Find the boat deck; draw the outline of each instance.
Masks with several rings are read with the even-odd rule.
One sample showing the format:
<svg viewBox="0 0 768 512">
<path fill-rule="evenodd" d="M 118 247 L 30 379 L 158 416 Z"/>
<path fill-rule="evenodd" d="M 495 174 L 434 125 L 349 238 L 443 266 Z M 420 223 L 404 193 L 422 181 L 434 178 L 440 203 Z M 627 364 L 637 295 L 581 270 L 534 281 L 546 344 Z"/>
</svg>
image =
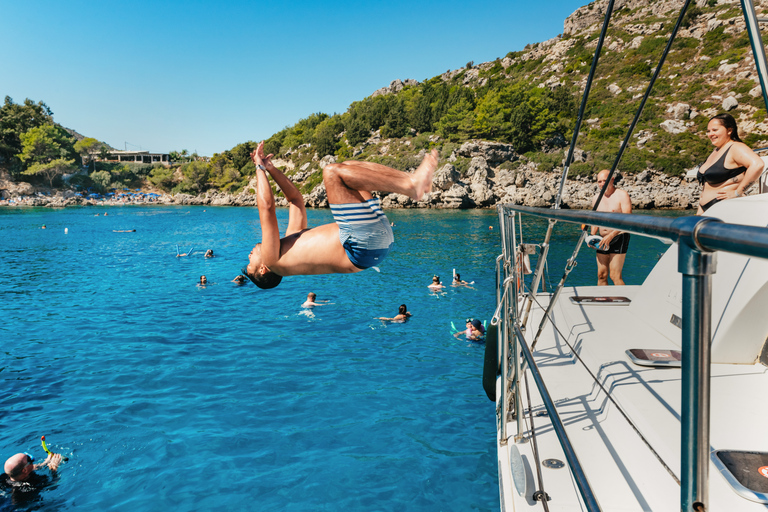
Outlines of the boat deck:
<svg viewBox="0 0 768 512">
<path fill-rule="evenodd" d="M 570 297 L 610 295 L 633 299 L 640 290 L 639 286 L 595 287 L 564 288 L 554 311 L 554 321 L 547 324 L 534 351 L 534 357 L 593 490 L 603 510 L 618 511 L 651 510 L 655 511 L 680 510 L 680 488 L 658 457 L 680 478 L 680 368 L 645 368 L 632 363 L 626 353 L 630 348 L 680 350 L 679 346 L 655 329 L 627 305 L 572 303 Z M 757 405 L 768 390 L 768 368 L 760 364 L 713 364 L 711 386 L 711 448 L 768 452 L 768 415 Z M 522 510 L 534 504 L 529 497 L 539 486 L 534 483 L 535 468 L 531 445 L 527 406 L 524 421 L 525 441 L 501 447 L 501 464 L 522 459 L 528 488 L 522 495 L 503 496 L 502 505 L 504 510 Z M 551 510 L 582 510 L 575 497 L 578 493 L 569 470 L 542 467 L 544 489 L 552 499 L 549 503 Z M 530 391 L 540 459 L 566 460 L 534 384 L 529 376 Z M 710 462 L 710 510 L 766 510 L 766 505 L 753 502 L 738 495 Z M 539 293 L 526 334 L 529 347 L 550 296 Z M 590 371 L 620 407 L 657 454 L 658 458 L 595 382 Z M 511 438 L 517 430 L 516 421 L 510 421 L 508 427 Z M 574 348 L 581 360 L 575 357 L 568 345 Z"/>
</svg>

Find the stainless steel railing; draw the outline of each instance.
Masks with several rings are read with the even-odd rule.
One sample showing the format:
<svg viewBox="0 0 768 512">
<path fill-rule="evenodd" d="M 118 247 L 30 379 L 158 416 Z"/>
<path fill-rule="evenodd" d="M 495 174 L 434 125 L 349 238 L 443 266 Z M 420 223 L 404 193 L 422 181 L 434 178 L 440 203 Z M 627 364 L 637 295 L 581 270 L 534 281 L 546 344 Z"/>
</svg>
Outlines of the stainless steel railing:
<svg viewBox="0 0 768 512">
<path fill-rule="evenodd" d="M 526 214 L 554 221 L 596 225 L 674 242 L 679 246 L 678 269 L 683 275 L 682 289 L 683 309 L 682 331 L 681 468 L 681 510 L 692 510 L 696 505 L 708 503 L 710 345 L 711 341 L 711 275 L 716 271 L 716 250 L 768 259 L 768 228 L 731 224 L 710 217 L 685 217 L 674 219 L 649 216 L 535 208 L 515 205 L 498 206 L 502 234 L 503 253 L 497 260 L 497 309 L 491 324 L 499 325 L 502 379 L 499 416 L 502 444 L 508 439 L 507 426 L 509 410 L 513 409 L 518 427 L 516 439 L 522 438 L 522 401 L 520 395 L 521 360 L 525 360 L 539 390 L 586 506 L 588 510 L 600 510 L 540 374 L 520 327 L 518 291 L 522 277 L 514 263 L 516 256 L 514 221 L 516 214 Z M 539 263 L 537 272 L 544 268 Z M 550 300 L 556 301 L 557 293 Z"/>
</svg>

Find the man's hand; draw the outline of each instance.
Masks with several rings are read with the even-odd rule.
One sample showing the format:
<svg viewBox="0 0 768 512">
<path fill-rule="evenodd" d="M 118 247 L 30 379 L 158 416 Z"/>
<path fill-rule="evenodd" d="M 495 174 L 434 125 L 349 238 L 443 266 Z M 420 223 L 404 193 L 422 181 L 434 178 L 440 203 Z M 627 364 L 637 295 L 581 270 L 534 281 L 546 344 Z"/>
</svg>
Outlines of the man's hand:
<svg viewBox="0 0 768 512">
<path fill-rule="evenodd" d="M 50 453 L 42 465 L 47 465 L 51 471 L 56 471 L 62 460 L 61 454 L 55 453 Z"/>
<path fill-rule="evenodd" d="M 258 168 L 259 164 L 269 171 L 273 171 L 275 168 L 270 159 L 274 156 L 273 154 L 265 155 L 263 147 L 264 145 L 264 141 L 261 141 L 251 155 L 252 159 L 254 163 Z"/>
<path fill-rule="evenodd" d="M 609 249 L 612 239 L 617 235 L 618 231 L 612 231 L 607 235 L 603 237 L 598 246 L 599 249 L 605 251 Z"/>
</svg>

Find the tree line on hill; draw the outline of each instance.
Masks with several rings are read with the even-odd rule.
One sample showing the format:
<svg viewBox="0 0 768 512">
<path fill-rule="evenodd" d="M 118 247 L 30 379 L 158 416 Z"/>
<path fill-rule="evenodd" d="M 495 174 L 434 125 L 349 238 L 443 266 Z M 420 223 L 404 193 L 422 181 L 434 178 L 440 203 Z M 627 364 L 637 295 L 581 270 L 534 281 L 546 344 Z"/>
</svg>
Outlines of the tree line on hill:
<svg viewBox="0 0 768 512">
<path fill-rule="evenodd" d="M 355 147 L 367 140 L 378 129 L 383 138 L 398 138 L 426 133 L 439 135 L 444 141 L 459 142 L 473 137 L 512 143 L 521 152 L 535 149 L 544 139 L 566 132 L 574 116 L 575 98 L 563 88 L 550 89 L 530 88 L 500 80 L 489 80 L 485 86 L 474 89 L 444 82 L 437 77 L 419 85 L 407 87 L 398 94 L 372 96 L 351 104 L 346 113 L 330 115 L 322 113 L 313 114 L 271 136 L 265 143 L 265 151 L 281 156 L 287 156 L 298 147 L 309 145 L 313 159 L 334 154 L 339 161 L 351 158 Z M 172 154 L 173 161 L 182 160 L 182 165 L 168 168 L 161 165 L 109 164 L 93 161 L 93 154 L 108 152 L 106 144 L 92 138 L 78 140 L 62 127 L 54 123 L 51 109 L 42 101 L 35 103 L 28 99 L 20 105 L 7 96 L 0 110 L 0 164 L 16 179 L 28 180 L 43 179 L 51 186 L 57 184 L 60 177 L 87 168 L 90 172 L 77 175 L 69 180 L 69 184 L 101 190 L 136 185 L 145 179 L 164 191 L 197 194 L 211 188 L 233 193 L 243 189 L 256 171 L 249 157 L 256 144 L 250 141 L 213 156 L 209 162 L 197 161 L 193 155 L 185 162 L 186 151 Z"/>
<path fill-rule="evenodd" d="M 330 154 L 340 161 L 352 158 L 373 160 L 403 169 L 413 166 L 417 152 L 437 146 L 445 159 L 463 142 L 473 138 L 507 143 L 544 173 L 563 166 L 564 148 L 573 131 L 579 101 L 597 42 L 598 30 L 574 31 L 476 67 L 471 61 L 465 67 L 418 83 L 409 82 L 401 90 L 377 93 L 351 104 L 343 114 L 314 113 L 267 138 L 266 151 L 292 162 L 290 173 L 306 193 L 321 181 L 317 161 Z M 688 11 L 683 32 L 675 41 L 618 168 L 629 175 L 649 168 L 679 177 L 712 151 L 704 134 L 708 116 L 722 108 L 720 97 L 726 94 L 739 98 L 738 108 L 731 112 L 741 121 L 761 122 L 767 114 L 750 73 L 720 73 L 714 83 L 710 77 L 726 62 L 740 70 L 750 66 L 748 35 L 733 29 L 740 14 L 739 8 L 711 0 Z M 148 182 L 165 191 L 199 194 L 213 188 L 228 193 L 243 191 L 256 171 L 249 155 L 257 145 L 251 140 L 214 155 L 209 162 L 198 160 L 184 151 L 172 153 L 173 166 L 94 162 L 90 156 L 104 144 L 90 138 L 75 140 L 69 132 L 54 123 L 51 110 L 42 102 L 15 104 L 8 96 L 0 110 L 0 164 L 14 179 L 43 180 L 54 186 L 62 176 L 87 166 L 88 173 L 75 175 L 68 183 L 98 189 L 119 188 Z M 617 7 L 597 70 L 578 140 L 582 160 L 571 163 L 571 174 L 588 174 L 611 166 L 655 65 L 667 42 L 666 33 L 673 25 L 676 8 L 663 15 L 656 13 L 651 5 Z M 683 130 L 661 129 L 674 106 L 686 111 L 676 120 Z M 764 142 L 764 133 L 747 134 L 745 142 L 753 146 Z M 460 173 L 470 165 L 460 157 L 452 162 Z M 506 163 L 511 171 L 520 161 Z"/>
</svg>

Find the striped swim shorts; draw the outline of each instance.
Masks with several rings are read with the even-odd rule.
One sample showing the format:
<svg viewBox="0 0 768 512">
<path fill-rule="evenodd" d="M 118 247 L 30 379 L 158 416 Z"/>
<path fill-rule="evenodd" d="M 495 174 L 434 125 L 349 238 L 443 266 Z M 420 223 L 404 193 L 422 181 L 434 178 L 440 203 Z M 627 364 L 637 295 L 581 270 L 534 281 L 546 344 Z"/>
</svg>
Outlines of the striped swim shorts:
<svg viewBox="0 0 768 512">
<path fill-rule="evenodd" d="M 367 269 L 380 263 L 390 250 L 394 242 L 394 237 L 389 221 L 381 209 L 379 199 L 374 198 L 361 203 L 335 204 L 330 205 L 334 219 L 339 227 L 339 233 L 340 241 L 353 265 L 361 269 Z"/>
</svg>

